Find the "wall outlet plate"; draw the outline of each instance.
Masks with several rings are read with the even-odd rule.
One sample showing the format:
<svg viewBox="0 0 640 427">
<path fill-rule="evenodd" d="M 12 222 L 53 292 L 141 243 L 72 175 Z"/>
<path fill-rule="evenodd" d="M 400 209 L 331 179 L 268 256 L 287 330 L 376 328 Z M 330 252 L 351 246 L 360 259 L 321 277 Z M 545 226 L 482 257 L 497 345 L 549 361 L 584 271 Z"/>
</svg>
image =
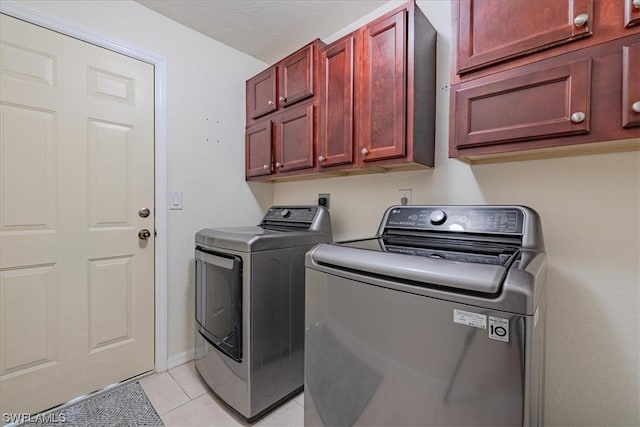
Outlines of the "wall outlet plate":
<svg viewBox="0 0 640 427">
<path fill-rule="evenodd" d="M 400 204 L 405 205 L 411 205 L 412 203 L 412 189 L 399 189 L 398 192 L 400 200 Z"/>
<path fill-rule="evenodd" d="M 319 193 L 318 196 L 318 205 L 325 206 L 328 210 L 330 207 L 330 193 Z"/>
</svg>

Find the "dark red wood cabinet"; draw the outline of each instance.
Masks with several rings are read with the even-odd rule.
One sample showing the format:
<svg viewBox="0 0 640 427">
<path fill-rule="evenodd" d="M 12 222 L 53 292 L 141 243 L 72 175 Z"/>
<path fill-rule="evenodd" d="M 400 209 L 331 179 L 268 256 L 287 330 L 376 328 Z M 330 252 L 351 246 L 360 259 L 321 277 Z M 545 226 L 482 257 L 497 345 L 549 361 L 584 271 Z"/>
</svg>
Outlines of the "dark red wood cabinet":
<svg viewBox="0 0 640 427">
<path fill-rule="evenodd" d="M 246 81 L 246 93 L 247 125 L 251 124 L 261 117 L 274 112 L 283 110 L 290 106 L 308 98 L 313 97 L 317 90 L 316 77 L 317 71 L 316 66 L 318 51 L 325 45 L 317 39 Z"/>
<path fill-rule="evenodd" d="M 276 110 L 276 70 L 276 66 L 272 66 L 254 77 L 247 81 L 247 92 L 246 103 L 248 120 L 258 118 Z"/>
<path fill-rule="evenodd" d="M 315 114 L 317 87 L 317 57 L 319 50 L 325 45 L 317 39 L 250 79 L 246 83 L 246 118 L 247 122 L 245 138 L 246 156 L 245 174 L 247 179 L 266 179 L 293 174 L 306 173 L 309 168 L 313 171 L 317 129 Z"/>
<path fill-rule="evenodd" d="M 543 49 L 559 44 L 568 43 L 576 39 L 592 35 L 593 0 L 538 0 L 534 3 L 528 0 L 462 0 L 457 3 L 457 14 L 459 22 L 456 28 L 457 34 L 457 71 L 461 73 L 517 56 Z"/>
<path fill-rule="evenodd" d="M 368 169 L 382 172 L 397 169 L 418 169 L 434 166 L 435 126 L 435 53 L 436 31 L 413 1 L 395 9 L 326 47 L 321 54 L 320 134 L 318 148 L 320 170 L 340 170 L 350 172 L 362 172 Z"/>
<path fill-rule="evenodd" d="M 578 154 L 585 152 L 625 151 L 637 148 L 638 118 L 632 107 L 638 96 L 638 45 L 640 41 L 639 27 L 626 28 L 625 5 L 620 0 L 545 0 L 523 13 L 524 1 L 460 0 L 454 2 L 453 24 L 457 38 L 456 67 L 452 71 L 450 94 L 450 133 L 449 156 L 472 162 Z M 515 38 L 509 37 L 519 21 L 521 26 Z M 586 22 L 574 22 L 582 13 L 586 13 Z M 520 39 L 519 33 L 527 39 L 515 44 L 510 41 Z M 551 11 L 554 19 L 541 19 Z M 600 143 L 596 149 L 589 143 Z M 508 15 L 513 19 L 505 23 Z"/>
<path fill-rule="evenodd" d="M 271 120 L 267 119 L 261 122 L 247 128 L 245 135 L 246 177 L 254 177 L 268 175 L 272 174 L 272 124 Z"/>
<path fill-rule="evenodd" d="M 623 63 L 622 78 L 622 126 L 626 128 L 640 126 L 640 42 L 623 46 L 623 50 L 622 59 Z"/>
<path fill-rule="evenodd" d="M 314 79 L 315 75 L 314 60 L 314 53 L 317 48 L 313 42 L 285 59 L 278 65 L 278 79 L 279 83 L 278 94 L 278 101 L 280 106 L 286 107 L 297 102 L 314 95 Z"/>
<path fill-rule="evenodd" d="M 394 10 L 366 25 L 361 30 L 362 47 L 358 52 L 361 57 L 356 60 L 359 67 L 357 75 L 357 152 L 360 166 L 390 169 L 416 169 L 434 166 L 435 128 L 435 91 L 436 31 L 415 3 L 411 2 L 399 9 Z"/>
<path fill-rule="evenodd" d="M 276 147 L 275 166 L 278 172 L 285 172 L 313 168 L 314 164 L 313 158 L 314 154 L 314 107 L 313 102 L 305 105 L 301 105 L 291 109 L 280 115 L 275 122 L 276 130 L 277 128 L 275 145 Z"/>
<path fill-rule="evenodd" d="M 355 144 L 354 123 L 354 102 L 355 68 L 354 57 L 356 42 L 356 34 L 350 34 L 327 46 L 320 54 L 320 86 L 318 159 L 319 168 L 329 168 L 337 166 L 350 165 L 354 164 L 354 148 Z"/>
<path fill-rule="evenodd" d="M 360 115 L 358 141 L 359 150 L 364 162 L 402 157 L 406 155 L 406 144 L 405 137 L 407 98 L 406 86 L 407 80 L 407 56 L 406 10 L 401 10 L 392 15 L 375 21 L 365 27 L 362 38 L 363 42 L 360 90 Z"/>
<path fill-rule="evenodd" d="M 455 90 L 454 113 L 456 120 L 455 148 L 459 149 L 471 147 L 506 143 L 520 140 L 587 133 L 589 129 L 591 93 L 591 61 L 589 57 L 573 62 L 520 73 L 507 78 L 508 71 L 496 78 L 478 79 Z"/>
<path fill-rule="evenodd" d="M 247 164 L 247 178 L 276 179 L 321 172 L 335 174 L 414 169 L 434 166 L 435 126 L 435 69 L 436 31 L 413 0 L 326 46 L 317 41 L 319 57 L 304 48 L 275 64 L 277 73 L 275 110 L 263 114 L 273 121 L 274 132 L 272 136 L 273 155 L 268 174 L 259 173 L 259 163 Z M 265 79 L 262 73 L 247 82 L 247 133 L 256 122 L 252 103 L 259 86 Z"/>
</svg>

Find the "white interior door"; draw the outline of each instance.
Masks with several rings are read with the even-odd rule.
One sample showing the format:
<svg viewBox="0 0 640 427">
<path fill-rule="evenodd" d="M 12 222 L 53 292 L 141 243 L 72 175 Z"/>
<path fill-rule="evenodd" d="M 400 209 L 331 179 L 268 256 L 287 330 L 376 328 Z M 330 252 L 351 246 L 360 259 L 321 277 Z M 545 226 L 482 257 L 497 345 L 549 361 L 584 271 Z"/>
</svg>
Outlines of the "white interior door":
<svg viewBox="0 0 640 427">
<path fill-rule="evenodd" d="M 154 69 L 151 65 L 4 15 L 1 15 L 0 227 L 0 413 L 39 412 L 81 395 L 150 370 L 154 368 Z M 151 237 L 144 241 L 137 236 L 140 229 L 150 229 Z M 138 214 L 143 207 L 152 212 L 145 218 Z"/>
</svg>

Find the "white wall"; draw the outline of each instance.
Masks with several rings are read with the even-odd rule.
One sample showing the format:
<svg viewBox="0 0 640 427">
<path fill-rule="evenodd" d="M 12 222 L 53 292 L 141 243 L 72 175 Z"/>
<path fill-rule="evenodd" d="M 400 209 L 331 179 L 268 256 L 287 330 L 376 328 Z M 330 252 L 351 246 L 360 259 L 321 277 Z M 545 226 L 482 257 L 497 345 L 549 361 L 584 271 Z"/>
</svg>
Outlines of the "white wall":
<svg viewBox="0 0 640 427">
<path fill-rule="evenodd" d="M 193 264 L 194 233 L 201 228 L 253 224 L 258 222 L 266 208 L 272 203 L 273 189 L 271 184 L 247 184 L 244 180 L 244 140 L 245 80 L 265 68 L 267 64 L 202 35 L 129 0 L 113 1 L 24 1 L 23 4 L 87 30 L 167 58 L 168 140 L 168 190 L 184 191 L 184 209 L 168 211 L 168 342 L 169 366 L 191 358 L 193 349 L 194 289 Z"/>
<path fill-rule="evenodd" d="M 436 167 L 432 170 L 336 178 L 275 184 L 275 202 L 279 204 L 296 203 L 314 203 L 319 192 L 331 192 L 331 214 L 336 239 L 373 235 L 384 210 L 390 205 L 399 203 L 398 189 L 412 188 L 414 204 L 521 204 L 534 208 L 542 217 L 549 266 L 548 281 L 548 318 L 546 384 L 546 425 L 640 425 L 639 356 L 640 328 L 640 157 L 638 153 L 624 153 L 473 166 L 447 158 L 449 55 L 452 41 L 450 25 L 450 2 L 434 0 L 417 2 L 438 31 L 437 70 L 437 130 Z M 350 30 L 380 14 L 379 10 L 348 28 Z M 348 31 L 344 30 L 326 40 L 335 39 Z"/>
</svg>

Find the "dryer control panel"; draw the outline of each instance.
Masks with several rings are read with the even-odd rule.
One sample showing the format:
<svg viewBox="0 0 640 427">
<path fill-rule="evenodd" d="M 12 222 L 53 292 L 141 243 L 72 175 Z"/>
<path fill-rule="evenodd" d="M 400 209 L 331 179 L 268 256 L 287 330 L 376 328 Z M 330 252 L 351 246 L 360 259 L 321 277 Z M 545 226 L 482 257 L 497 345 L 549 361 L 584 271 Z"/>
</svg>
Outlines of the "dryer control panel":
<svg viewBox="0 0 640 427">
<path fill-rule="evenodd" d="M 267 212 L 263 220 L 273 221 L 296 222 L 302 222 L 311 223 L 316 215 L 317 207 L 293 207 L 279 206 L 277 207 L 271 207 Z"/>
</svg>

